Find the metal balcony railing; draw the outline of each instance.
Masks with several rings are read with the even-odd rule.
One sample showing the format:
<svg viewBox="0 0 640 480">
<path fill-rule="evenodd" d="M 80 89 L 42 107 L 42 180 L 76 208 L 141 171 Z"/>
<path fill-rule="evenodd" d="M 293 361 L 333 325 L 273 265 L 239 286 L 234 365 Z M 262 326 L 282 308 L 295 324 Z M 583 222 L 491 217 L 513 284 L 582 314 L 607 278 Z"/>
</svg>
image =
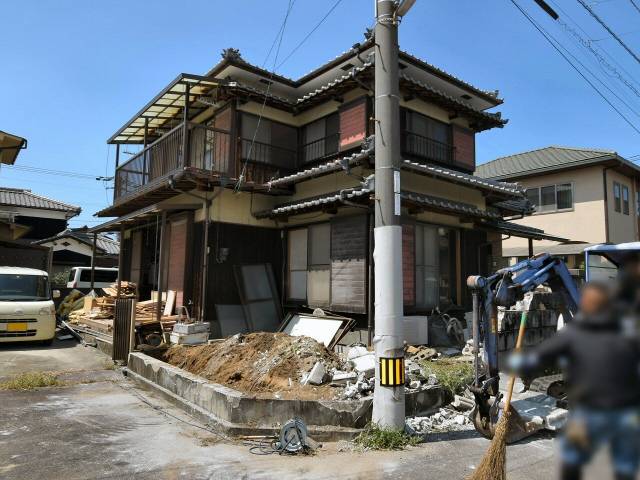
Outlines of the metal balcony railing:
<svg viewBox="0 0 640 480">
<path fill-rule="evenodd" d="M 305 144 L 301 146 L 301 159 L 304 164 L 318 160 L 337 154 L 339 150 L 339 142 L 340 134 L 333 134 Z"/>
<path fill-rule="evenodd" d="M 452 165 L 455 163 L 455 148 L 450 144 L 441 142 L 434 139 L 409 132 L 403 132 L 402 137 L 402 153 L 421 160 L 436 162 L 443 164 Z"/>
</svg>

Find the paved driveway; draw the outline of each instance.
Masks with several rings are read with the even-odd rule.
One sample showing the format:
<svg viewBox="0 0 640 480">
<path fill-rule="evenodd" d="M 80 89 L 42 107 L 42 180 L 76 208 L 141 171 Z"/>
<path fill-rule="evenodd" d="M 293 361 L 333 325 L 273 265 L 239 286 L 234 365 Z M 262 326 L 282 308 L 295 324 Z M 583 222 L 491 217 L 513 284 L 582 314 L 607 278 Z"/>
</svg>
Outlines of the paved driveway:
<svg viewBox="0 0 640 480">
<path fill-rule="evenodd" d="M 220 438 L 153 393 L 142 389 L 116 371 L 105 369 L 107 357 L 92 349 L 78 346 L 72 342 L 64 345 L 57 342 L 53 347 L 10 348 L 0 347 L 0 371 L 5 375 L 33 369 L 62 371 L 73 369 L 75 373 L 62 376 L 70 382 L 67 386 L 44 388 L 31 391 L 0 391 L 0 478 L 10 480 L 75 479 L 219 479 L 337 479 L 463 479 L 486 450 L 487 442 L 471 432 L 432 439 L 424 445 L 401 452 L 371 452 L 365 453 L 339 452 L 337 444 L 328 444 L 317 455 L 310 457 L 261 456 L 250 453 L 248 445 Z M 555 479 L 553 439 L 537 438 L 509 448 L 509 479 Z M 609 477 L 593 472 L 589 479 L 605 479 Z"/>
</svg>

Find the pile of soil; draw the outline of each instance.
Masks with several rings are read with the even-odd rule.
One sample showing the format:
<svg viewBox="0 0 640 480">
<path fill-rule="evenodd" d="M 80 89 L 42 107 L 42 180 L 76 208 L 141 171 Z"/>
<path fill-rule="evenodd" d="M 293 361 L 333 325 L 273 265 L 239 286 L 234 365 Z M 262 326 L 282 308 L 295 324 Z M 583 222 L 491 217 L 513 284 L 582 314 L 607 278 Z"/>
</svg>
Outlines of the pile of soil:
<svg viewBox="0 0 640 480">
<path fill-rule="evenodd" d="M 319 386 L 301 385 L 302 376 L 310 371 L 317 361 L 323 362 L 327 370 L 334 368 L 345 368 L 339 357 L 312 338 L 300 336 L 295 337 L 282 333 L 259 333 L 236 335 L 209 345 L 193 346 L 173 345 L 163 355 L 163 360 L 171 364 L 212 381 L 259 397 L 295 399 L 333 399 L 338 397 L 341 389 L 325 385 Z"/>
</svg>

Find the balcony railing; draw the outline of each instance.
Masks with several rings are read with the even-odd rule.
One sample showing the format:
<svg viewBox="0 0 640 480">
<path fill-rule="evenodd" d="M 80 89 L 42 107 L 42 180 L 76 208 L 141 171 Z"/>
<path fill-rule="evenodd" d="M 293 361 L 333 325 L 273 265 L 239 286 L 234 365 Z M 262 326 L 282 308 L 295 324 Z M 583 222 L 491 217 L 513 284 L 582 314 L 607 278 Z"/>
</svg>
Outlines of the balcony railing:
<svg viewBox="0 0 640 480">
<path fill-rule="evenodd" d="M 437 162 L 442 164 L 453 165 L 455 162 L 455 149 L 452 145 L 413 133 L 409 132 L 403 132 L 402 139 L 402 153 L 421 160 Z"/>
<path fill-rule="evenodd" d="M 184 138 L 184 125 L 180 124 L 161 138 L 148 146 L 117 168 L 115 176 L 114 202 L 134 193 L 146 185 L 158 179 L 189 166 L 228 175 L 233 168 L 232 161 L 231 139 L 229 132 L 200 125 L 193 124 L 189 126 L 189 158 L 185 161 L 183 151 L 185 147 Z"/>
<path fill-rule="evenodd" d="M 339 142 L 340 134 L 334 134 L 308 143 L 301 146 L 301 159 L 303 163 L 311 162 L 323 159 L 329 156 L 337 154 L 339 150 Z"/>
<path fill-rule="evenodd" d="M 297 160 L 297 151 L 292 149 L 242 138 L 240 141 L 240 154 L 235 177 L 237 178 L 242 174 L 246 182 L 264 183 L 273 178 L 283 176 L 293 172 L 296 168 Z"/>
</svg>

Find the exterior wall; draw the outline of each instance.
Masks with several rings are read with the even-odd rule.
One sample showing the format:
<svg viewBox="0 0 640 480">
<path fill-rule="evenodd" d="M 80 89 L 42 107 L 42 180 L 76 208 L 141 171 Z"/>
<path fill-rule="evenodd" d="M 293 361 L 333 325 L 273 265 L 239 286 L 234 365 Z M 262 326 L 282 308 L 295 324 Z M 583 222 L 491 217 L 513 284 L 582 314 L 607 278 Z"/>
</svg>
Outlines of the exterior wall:
<svg viewBox="0 0 640 480">
<path fill-rule="evenodd" d="M 572 182 L 573 186 L 573 209 L 561 212 L 541 213 L 512 221 L 519 224 L 544 230 L 547 234 L 554 235 L 576 241 L 582 241 L 590 243 L 606 242 L 605 221 L 605 212 L 602 167 L 596 166 L 580 169 L 561 172 L 517 180 L 525 188 Z M 511 237 L 503 242 L 503 249 L 528 246 L 528 240 L 524 238 Z M 552 245 L 557 242 L 545 241 L 535 242 L 534 245 Z"/>
<path fill-rule="evenodd" d="M 638 225 L 637 210 L 635 201 L 636 197 L 636 191 L 634 179 L 613 170 L 609 169 L 606 171 L 607 181 L 607 200 L 609 231 L 609 242 L 616 243 L 628 242 L 638 240 Z M 629 188 L 629 214 L 626 215 L 622 212 L 615 212 L 614 191 L 614 182 L 618 183 Z"/>
</svg>

